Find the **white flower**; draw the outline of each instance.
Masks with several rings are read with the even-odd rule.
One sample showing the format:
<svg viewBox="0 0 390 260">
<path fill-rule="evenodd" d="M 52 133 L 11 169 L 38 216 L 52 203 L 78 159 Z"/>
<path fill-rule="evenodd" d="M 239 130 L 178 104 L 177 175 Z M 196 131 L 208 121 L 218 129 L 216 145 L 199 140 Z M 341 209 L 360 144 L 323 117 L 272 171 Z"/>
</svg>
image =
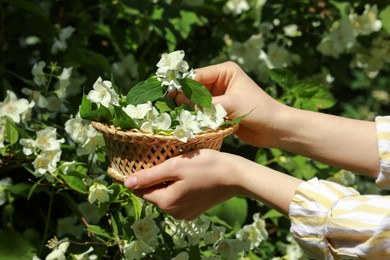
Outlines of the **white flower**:
<svg viewBox="0 0 390 260">
<path fill-rule="evenodd" d="M 381 20 L 377 19 L 377 15 L 378 11 L 376 5 L 372 6 L 369 5 L 369 4 L 365 4 L 365 9 L 362 15 L 360 16 L 355 13 L 350 13 L 349 18 L 353 27 L 355 35 L 368 35 L 374 32 L 376 32 L 380 30 L 382 26 Z"/>
<path fill-rule="evenodd" d="M 26 155 L 30 155 L 34 153 L 35 153 L 36 141 L 32 139 L 27 139 L 22 138 L 19 142 L 23 147 L 23 153 Z"/>
<path fill-rule="evenodd" d="M 187 110 L 182 110 L 177 118 L 177 119 L 179 121 L 179 125 L 174 129 L 173 136 L 183 142 L 187 142 L 189 140 L 188 139 L 192 138 L 198 133 L 202 132 L 201 127 L 200 129 L 200 124 L 197 120 L 195 115 L 193 115 Z"/>
<path fill-rule="evenodd" d="M 81 118 L 79 113 L 73 118 L 71 118 L 65 122 L 65 130 L 70 136 L 73 141 L 77 143 L 85 143 L 87 139 L 88 138 L 92 136 L 96 135 L 96 131 L 92 126 L 88 120 L 85 120 Z"/>
<path fill-rule="evenodd" d="M 41 92 L 27 88 L 24 88 L 21 90 L 23 94 L 28 95 L 30 100 L 34 101 L 37 106 L 41 108 L 46 108 L 48 105 L 48 103 L 46 99 L 41 93 Z"/>
<path fill-rule="evenodd" d="M 203 108 L 203 110 L 198 112 L 196 117 L 199 122 L 201 127 L 210 128 L 215 130 L 219 128 L 224 122 L 225 117 L 227 116 L 227 112 L 226 111 L 221 104 L 215 104 L 217 105 L 211 104 L 213 105 L 209 108 Z"/>
<path fill-rule="evenodd" d="M 78 156 L 90 154 L 96 153 L 95 152 L 98 147 L 104 147 L 105 145 L 104 139 L 102 134 L 98 132 L 94 129 L 92 129 L 92 130 L 88 132 L 88 137 L 85 142 L 80 146 L 77 148 L 76 152 Z"/>
<path fill-rule="evenodd" d="M 143 123 L 140 128 L 145 131 L 153 133 L 156 130 L 167 130 L 170 128 L 172 121 L 170 116 L 168 113 L 164 113 L 160 115 L 157 116 L 152 113 L 154 112 L 149 112 L 147 117 L 147 121 L 143 122 Z"/>
<path fill-rule="evenodd" d="M 52 252 L 47 255 L 45 259 L 46 260 L 65 260 L 66 258 L 65 254 L 70 244 L 70 243 L 67 237 L 59 241 L 58 240 L 55 236 L 54 238 L 48 241 L 48 243 L 47 247 L 51 248 L 52 250 Z"/>
<path fill-rule="evenodd" d="M 189 67 L 188 63 L 182 59 L 185 57 L 185 52 L 181 50 L 180 50 L 169 53 L 163 53 L 160 60 L 157 64 L 158 69 L 156 73 L 158 75 L 156 76 L 169 74 L 169 72 L 174 71 L 182 72 L 183 73 L 188 71 Z"/>
<path fill-rule="evenodd" d="M 30 119 L 31 119 L 32 115 L 32 110 L 35 105 L 35 102 L 33 101 L 32 100 L 29 104 L 28 109 L 22 113 L 20 114 L 21 118 L 21 121 L 25 124 L 27 124 Z"/>
<path fill-rule="evenodd" d="M 140 259 L 144 257 L 148 254 L 152 252 L 154 250 L 149 245 L 142 241 L 132 241 L 131 243 L 127 244 L 125 244 L 124 249 L 125 260 L 135 260 Z"/>
<path fill-rule="evenodd" d="M 35 63 L 33 67 L 31 72 L 34 77 L 33 80 L 38 86 L 42 86 L 46 84 L 47 80 L 47 78 L 43 70 L 46 65 L 47 64 L 43 61 L 39 61 L 38 63 Z"/>
<path fill-rule="evenodd" d="M 158 116 L 154 122 L 154 126 L 156 129 L 163 130 L 168 130 L 170 128 L 171 124 L 171 118 L 168 113 L 164 113 L 159 116 Z"/>
<path fill-rule="evenodd" d="M 196 71 L 192 69 L 187 72 L 185 72 L 182 74 L 182 78 L 184 78 L 195 79 L 196 75 Z"/>
<path fill-rule="evenodd" d="M 105 202 L 109 201 L 109 194 L 113 194 L 114 190 L 110 189 L 108 189 L 105 185 L 98 183 L 95 182 L 94 184 L 89 187 L 89 192 L 88 200 L 90 203 L 94 203 L 96 200 L 100 202 Z"/>
<path fill-rule="evenodd" d="M 90 101 L 101 105 L 107 108 L 108 108 L 110 104 L 116 105 L 119 103 L 118 100 L 118 95 L 115 91 L 112 86 L 112 83 L 109 81 L 104 81 L 99 77 L 93 86 L 93 90 L 92 90 L 88 93 L 87 97 Z"/>
<path fill-rule="evenodd" d="M 236 15 L 238 15 L 245 11 L 249 10 L 251 8 L 246 0 L 229 0 L 226 4 L 227 9 L 232 13 Z"/>
<path fill-rule="evenodd" d="M 88 250 L 80 254 L 73 254 L 73 255 L 76 259 L 77 260 L 92 260 L 99 259 L 96 257 L 98 256 L 93 254 L 91 255 L 88 254 L 90 253 L 95 249 L 92 247 L 91 246 Z"/>
<path fill-rule="evenodd" d="M 56 54 L 60 51 L 65 51 L 67 48 L 67 44 L 66 40 L 69 39 L 75 30 L 75 28 L 71 26 L 66 27 L 61 29 L 60 28 L 59 37 L 54 39 L 54 42 L 52 46 L 51 51 L 52 54 Z"/>
<path fill-rule="evenodd" d="M 195 134 L 203 131 L 200 129 L 200 125 L 198 121 L 196 120 L 196 116 L 192 114 L 188 110 L 184 110 L 184 108 L 180 113 L 176 120 L 178 120 L 180 125 L 183 129 L 191 131 L 191 133 Z"/>
<path fill-rule="evenodd" d="M 180 126 L 177 126 L 174 131 L 173 134 L 174 137 L 183 142 L 186 143 L 188 140 L 189 139 L 194 137 L 194 135 L 191 131 Z"/>
<path fill-rule="evenodd" d="M 299 30 L 298 26 L 295 24 L 289 24 L 291 25 L 284 26 L 283 29 L 286 36 L 291 37 L 298 37 L 302 35 L 302 34 Z"/>
<path fill-rule="evenodd" d="M 7 187 L 13 186 L 12 185 L 12 179 L 8 177 L 7 177 L 0 180 L 0 206 L 2 206 L 7 201 L 6 197 L 6 193 Z"/>
<path fill-rule="evenodd" d="M 72 72 L 72 67 L 68 68 L 63 68 L 63 70 L 61 74 L 58 79 L 59 79 L 59 85 L 58 89 L 55 90 L 56 95 L 61 99 L 65 98 L 67 94 L 67 89 L 70 84 L 70 79 Z"/>
<path fill-rule="evenodd" d="M 52 150 L 48 151 L 44 151 L 39 154 L 32 163 L 34 167 L 34 174 L 35 176 L 39 176 L 43 175 L 47 173 L 54 173 L 57 167 L 56 166 L 60 159 L 62 151 L 60 150 Z"/>
<path fill-rule="evenodd" d="M 183 60 L 185 54 L 183 50 L 179 50 L 170 53 L 166 53 L 162 54 L 162 56 L 160 60 L 157 64 L 158 69 L 157 69 L 156 73 L 158 80 L 162 81 L 162 85 L 168 86 L 168 92 L 172 92 L 176 90 L 181 90 L 181 85 L 178 80 L 185 77 L 194 77 L 194 73 L 188 73 L 189 66 L 187 62 Z"/>
<path fill-rule="evenodd" d="M 149 102 L 142 104 L 137 104 L 139 105 L 135 106 L 131 104 L 128 105 L 124 108 L 122 108 L 125 113 L 130 117 L 137 120 L 138 119 L 144 119 L 147 114 L 151 111 L 152 111 L 152 103 L 150 102 Z"/>
<path fill-rule="evenodd" d="M 144 242 L 153 248 L 158 246 L 158 235 L 160 231 L 155 222 L 153 219 L 152 215 L 149 215 L 142 219 L 137 219 L 131 226 L 131 227 L 134 231 L 134 233 L 138 240 L 140 240 Z"/>
<path fill-rule="evenodd" d="M 49 151 L 60 150 L 62 142 L 63 144 L 65 140 L 62 138 L 57 140 L 56 138 L 57 134 L 56 132 L 56 128 L 50 127 L 46 127 L 46 128 L 37 132 L 37 136 L 35 146 L 39 149 L 43 151 Z"/>
<path fill-rule="evenodd" d="M 250 241 L 250 248 L 251 250 L 259 246 L 262 241 L 267 238 L 268 238 L 268 234 L 266 229 L 265 228 L 265 221 L 261 218 L 260 217 L 259 213 L 257 213 L 253 215 L 253 217 L 254 222 L 252 224 L 246 225 L 240 230 L 236 233 L 236 237 L 243 241 L 248 240 Z"/>
<path fill-rule="evenodd" d="M 30 109 L 30 103 L 25 99 L 17 99 L 15 93 L 9 90 L 7 90 L 7 95 L 3 102 L 0 102 L 0 117 L 4 116 L 9 117 L 12 121 L 16 123 L 20 123 L 21 118 L 21 114 L 25 112 Z"/>
</svg>

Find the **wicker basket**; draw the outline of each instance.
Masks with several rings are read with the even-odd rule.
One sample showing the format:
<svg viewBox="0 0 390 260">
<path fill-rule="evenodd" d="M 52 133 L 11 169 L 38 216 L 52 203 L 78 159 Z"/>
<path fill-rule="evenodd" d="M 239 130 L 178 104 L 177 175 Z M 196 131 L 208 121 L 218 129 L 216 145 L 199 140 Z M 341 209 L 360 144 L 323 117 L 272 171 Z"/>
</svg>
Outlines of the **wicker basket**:
<svg viewBox="0 0 390 260">
<path fill-rule="evenodd" d="M 225 137 L 235 132 L 239 124 L 235 124 L 216 130 L 211 130 L 201 134 L 196 135 L 195 138 L 189 139 L 187 143 L 184 143 L 174 137 L 170 136 L 155 134 L 143 133 L 137 130 L 123 131 L 105 123 L 95 122 L 91 122 L 94 128 L 103 134 L 110 162 L 110 165 L 107 171 L 110 176 L 116 181 L 123 182 L 130 174 L 139 170 L 149 168 L 163 162 L 169 158 L 176 156 L 183 153 L 204 148 L 219 150 Z"/>
</svg>

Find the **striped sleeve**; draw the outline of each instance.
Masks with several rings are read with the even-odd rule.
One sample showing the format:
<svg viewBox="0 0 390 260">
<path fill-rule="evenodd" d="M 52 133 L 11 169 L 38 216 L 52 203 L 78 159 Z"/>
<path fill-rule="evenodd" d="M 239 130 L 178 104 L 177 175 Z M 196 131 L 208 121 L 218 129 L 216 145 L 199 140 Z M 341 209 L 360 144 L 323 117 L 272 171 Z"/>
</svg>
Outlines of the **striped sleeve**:
<svg viewBox="0 0 390 260">
<path fill-rule="evenodd" d="M 376 181 L 376 182 L 381 188 L 390 190 L 390 116 L 379 116 L 375 118 L 377 134 L 377 140 L 379 153 L 380 163 L 380 172 Z"/>
<path fill-rule="evenodd" d="M 305 182 L 298 188 L 290 206 L 291 232 L 309 258 L 318 259 L 390 259 L 390 196 L 361 195 L 355 190 L 335 183 L 314 178 L 312 180 Z"/>
</svg>

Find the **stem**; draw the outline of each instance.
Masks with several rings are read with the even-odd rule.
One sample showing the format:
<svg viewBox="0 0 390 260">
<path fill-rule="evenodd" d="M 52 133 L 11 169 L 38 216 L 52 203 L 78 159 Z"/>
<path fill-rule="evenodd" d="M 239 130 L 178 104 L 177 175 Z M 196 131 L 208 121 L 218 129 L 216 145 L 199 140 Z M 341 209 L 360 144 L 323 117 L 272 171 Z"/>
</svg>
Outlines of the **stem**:
<svg viewBox="0 0 390 260">
<path fill-rule="evenodd" d="M 48 234 L 49 226 L 50 223 L 52 210 L 54 198 L 52 193 L 49 193 L 49 205 L 48 207 L 46 220 L 44 232 L 38 256 L 39 254 L 40 256 L 45 246 L 47 239 Z"/>
</svg>

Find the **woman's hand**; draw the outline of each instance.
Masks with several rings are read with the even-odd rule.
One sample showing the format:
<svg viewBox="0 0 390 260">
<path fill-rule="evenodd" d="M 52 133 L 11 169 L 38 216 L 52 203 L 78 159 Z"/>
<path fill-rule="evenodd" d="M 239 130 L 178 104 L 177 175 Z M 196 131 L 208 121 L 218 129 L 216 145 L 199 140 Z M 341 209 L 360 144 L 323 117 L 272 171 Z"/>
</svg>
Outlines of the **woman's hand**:
<svg viewBox="0 0 390 260">
<path fill-rule="evenodd" d="M 178 219 L 193 219 L 219 203 L 237 194 L 237 189 L 234 184 L 238 174 L 231 160 L 231 155 L 211 150 L 200 150 L 172 158 L 157 166 L 134 173 L 125 182 L 125 186 L 132 189 L 136 195 L 154 204 L 174 217 Z"/>
<path fill-rule="evenodd" d="M 190 220 L 195 218 L 214 206 L 236 195 L 241 195 L 259 200 L 270 205 L 286 215 L 296 187 L 302 182 L 287 175 L 280 173 L 238 156 L 213 150 L 204 149 L 172 158 L 159 165 L 132 174 L 124 183 L 127 188 L 132 189 L 136 195 L 154 204 L 161 209 L 176 218 Z"/>
<path fill-rule="evenodd" d="M 268 95 L 242 71 L 239 66 L 230 62 L 220 64 L 197 69 L 197 80 L 205 85 L 210 91 L 214 97 L 213 102 L 222 104 L 228 112 L 229 116 L 234 117 L 246 115 L 241 122 L 237 134 L 242 140 L 254 146 L 267 148 L 271 147 L 306 156 L 319 161 L 341 168 L 349 170 L 373 177 L 377 177 L 379 170 L 379 161 L 375 126 L 374 122 L 356 120 L 292 108 L 280 103 Z"/>
<path fill-rule="evenodd" d="M 245 116 L 241 122 L 238 130 L 236 133 L 242 140 L 251 145 L 258 147 L 275 147 L 277 139 L 277 132 L 273 125 L 278 125 L 277 121 L 281 113 L 288 108 L 268 95 L 236 64 L 232 62 L 226 62 L 224 63 L 196 69 L 196 80 L 206 86 L 213 96 L 213 104 L 221 103 L 228 113 L 229 117 L 233 118 L 241 116 Z M 184 95 L 178 94 L 176 98 L 177 103 L 181 103 L 186 102 Z"/>
</svg>

